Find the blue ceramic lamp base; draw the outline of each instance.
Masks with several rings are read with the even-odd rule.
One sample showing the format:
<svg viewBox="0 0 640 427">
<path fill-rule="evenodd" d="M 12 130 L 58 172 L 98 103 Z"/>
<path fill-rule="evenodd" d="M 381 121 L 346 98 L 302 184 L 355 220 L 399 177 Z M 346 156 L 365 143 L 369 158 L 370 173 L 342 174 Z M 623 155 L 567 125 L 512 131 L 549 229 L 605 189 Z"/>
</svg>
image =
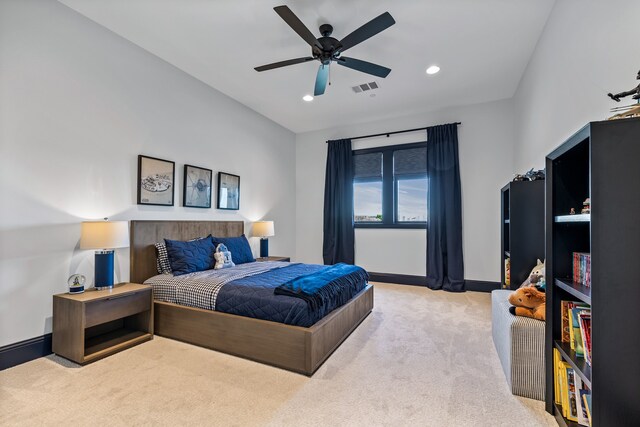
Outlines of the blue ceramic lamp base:
<svg viewBox="0 0 640 427">
<path fill-rule="evenodd" d="M 262 258 L 266 258 L 269 256 L 268 253 L 268 239 L 266 238 L 262 238 L 260 241 L 260 257 Z"/>
<path fill-rule="evenodd" d="M 97 290 L 114 288 L 114 250 L 101 250 L 95 252 L 95 286 Z"/>
</svg>

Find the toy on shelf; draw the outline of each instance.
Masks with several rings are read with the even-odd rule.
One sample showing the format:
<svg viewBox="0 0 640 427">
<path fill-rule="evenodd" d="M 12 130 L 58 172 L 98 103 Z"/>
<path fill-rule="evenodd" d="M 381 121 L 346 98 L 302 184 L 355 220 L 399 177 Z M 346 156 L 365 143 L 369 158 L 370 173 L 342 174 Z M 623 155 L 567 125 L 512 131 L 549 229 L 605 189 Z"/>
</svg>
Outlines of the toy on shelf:
<svg viewBox="0 0 640 427">
<path fill-rule="evenodd" d="M 511 283 L 511 263 L 510 258 L 506 258 L 504 262 L 505 266 L 505 284 L 504 282 L 505 288 L 509 288 Z"/>
<path fill-rule="evenodd" d="M 546 301 L 546 295 L 540 288 L 532 286 L 526 286 L 518 289 L 510 294 L 509 299 L 509 303 L 513 305 L 509 309 L 510 313 L 514 315 L 528 317 L 543 321 L 545 321 Z"/>
<path fill-rule="evenodd" d="M 546 273 L 545 265 L 545 261 L 540 261 L 542 260 L 538 259 L 536 265 L 532 270 L 528 278 L 524 281 L 520 287 L 536 286 L 542 289 L 546 289 L 546 284 L 545 271 Z"/>
<path fill-rule="evenodd" d="M 529 181 L 544 180 L 545 178 L 545 173 L 544 169 L 536 170 L 535 172 L 533 168 L 532 167 L 525 175 L 525 176 Z"/>
<path fill-rule="evenodd" d="M 590 214 L 590 198 L 587 198 L 583 203 L 583 207 L 581 211 L 582 214 Z"/>
<path fill-rule="evenodd" d="M 524 174 L 518 174 L 514 177 L 513 182 L 531 181 L 544 180 L 545 178 L 545 173 L 544 169 L 534 171 L 533 168 Z"/>
<path fill-rule="evenodd" d="M 621 119 L 637 117 L 640 117 L 640 84 L 637 87 L 628 91 L 621 92 L 616 94 L 608 93 L 608 96 L 615 101 L 620 102 L 622 98 L 632 95 L 632 99 L 636 100 L 638 104 L 632 104 L 627 106 L 615 107 L 611 109 L 611 112 L 619 113 L 609 118 L 609 120 Z M 640 71 L 639 71 L 636 78 L 638 80 L 640 80 Z"/>
</svg>

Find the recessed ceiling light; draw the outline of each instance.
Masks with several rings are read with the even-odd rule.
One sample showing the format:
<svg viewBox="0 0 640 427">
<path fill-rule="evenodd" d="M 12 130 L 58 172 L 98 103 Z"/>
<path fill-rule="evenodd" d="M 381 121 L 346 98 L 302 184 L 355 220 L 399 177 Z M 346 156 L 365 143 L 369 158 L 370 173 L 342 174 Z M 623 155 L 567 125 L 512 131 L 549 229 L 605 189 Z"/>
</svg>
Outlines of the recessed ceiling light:
<svg viewBox="0 0 640 427">
<path fill-rule="evenodd" d="M 426 73 L 430 75 L 432 75 L 437 73 L 440 71 L 440 67 L 436 66 L 437 65 L 432 65 L 426 69 Z"/>
<path fill-rule="evenodd" d="M 314 97 L 308 94 L 304 96 L 303 97 L 302 99 L 307 102 L 313 101 Z"/>
</svg>

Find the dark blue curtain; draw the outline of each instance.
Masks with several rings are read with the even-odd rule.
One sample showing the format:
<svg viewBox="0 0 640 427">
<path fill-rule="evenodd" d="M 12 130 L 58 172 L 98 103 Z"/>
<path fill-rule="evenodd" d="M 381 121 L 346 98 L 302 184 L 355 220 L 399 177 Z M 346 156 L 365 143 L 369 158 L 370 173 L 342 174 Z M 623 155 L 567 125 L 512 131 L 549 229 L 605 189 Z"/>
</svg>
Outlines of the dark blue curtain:
<svg viewBox="0 0 640 427">
<path fill-rule="evenodd" d="M 353 186 L 354 170 L 353 157 L 350 138 L 341 140 L 328 141 L 328 151 L 325 180 L 323 239 L 323 254 L 324 264 L 329 265 L 341 262 L 354 265 L 354 242 L 353 205 Z"/>
<path fill-rule="evenodd" d="M 462 222 L 461 189 L 459 170 L 457 124 L 449 124 L 427 128 L 427 171 L 429 186 L 428 190 L 427 249 L 427 286 L 433 289 L 442 289 L 455 292 L 464 291 L 464 270 L 462 240 Z"/>
</svg>

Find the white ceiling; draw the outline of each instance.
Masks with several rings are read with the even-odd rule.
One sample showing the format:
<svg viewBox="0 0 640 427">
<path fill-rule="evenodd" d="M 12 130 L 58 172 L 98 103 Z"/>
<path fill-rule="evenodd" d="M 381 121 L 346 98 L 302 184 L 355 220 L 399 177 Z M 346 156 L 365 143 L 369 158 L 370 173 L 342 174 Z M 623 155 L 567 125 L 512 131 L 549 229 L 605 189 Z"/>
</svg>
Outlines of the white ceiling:
<svg viewBox="0 0 640 427">
<path fill-rule="evenodd" d="M 555 0 L 322 0 L 161 0 L 59 0 L 64 4 L 294 132 L 301 132 L 429 111 L 452 106 L 473 104 L 512 97 L 548 17 Z M 271 8 L 286 3 L 318 38 L 318 25 L 329 22 L 334 28 L 333 36 L 339 39 L 383 12 L 389 11 L 396 21 L 395 25 L 350 50 L 346 55 L 390 67 L 393 71 L 385 80 L 332 64 L 330 85 L 324 95 L 309 103 L 302 101 L 302 96 L 312 92 L 319 62 L 315 61 L 260 73 L 253 70 L 254 66 L 308 55 L 311 49 Z M 354 94 L 351 86 L 376 80 L 380 86 L 373 98 L 367 93 Z M 441 73 L 427 77 L 424 69 L 433 64 L 440 65 Z"/>
</svg>

